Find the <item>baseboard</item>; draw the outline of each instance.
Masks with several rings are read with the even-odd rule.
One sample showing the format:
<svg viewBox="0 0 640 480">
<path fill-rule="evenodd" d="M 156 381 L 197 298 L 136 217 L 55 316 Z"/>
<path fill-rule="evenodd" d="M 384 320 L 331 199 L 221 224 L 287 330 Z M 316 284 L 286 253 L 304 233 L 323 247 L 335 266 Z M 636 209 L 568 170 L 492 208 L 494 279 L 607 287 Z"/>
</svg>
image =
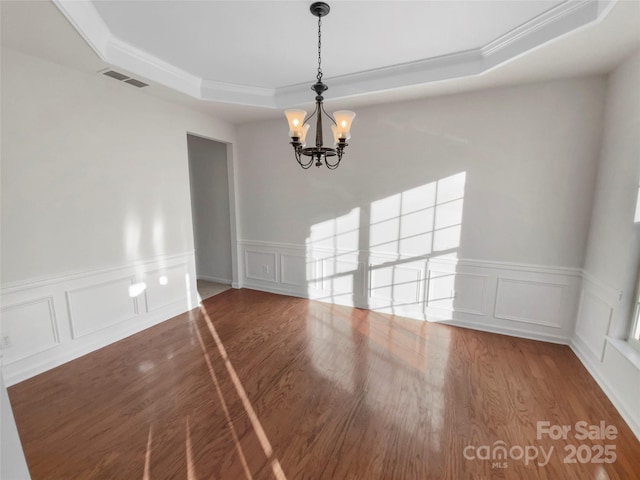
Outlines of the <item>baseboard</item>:
<svg viewBox="0 0 640 480">
<path fill-rule="evenodd" d="M 218 277 L 208 276 L 202 275 L 198 275 L 197 278 L 198 280 L 202 280 L 223 284 L 228 285 L 232 285 L 232 280 L 230 279 Z"/>
<path fill-rule="evenodd" d="M 242 286 L 234 287 L 235 288 L 243 288 L 251 290 L 261 291 L 280 295 L 296 297 L 298 298 L 311 299 L 308 295 L 303 293 L 281 288 L 275 287 L 276 286 L 258 284 L 250 282 L 243 282 Z"/>
<path fill-rule="evenodd" d="M 563 345 L 568 345 L 570 341 L 570 337 L 556 336 L 537 332 L 522 330 L 517 330 L 487 325 L 481 325 L 460 320 L 446 320 L 444 321 L 435 321 L 431 323 L 440 323 L 453 326 L 502 335 L 531 340 L 541 341 Z"/>
<path fill-rule="evenodd" d="M 500 326 L 486 325 L 470 322 L 458 319 L 440 320 L 436 320 L 430 319 L 422 313 L 406 311 L 407 312 L 390 313 L 388 314 L 424 321 L 431 323 L 437 323 L 491 333 L 538 341 L 542 341 L 564 345 L 568 345 L 570 341 L 570 337 L 560 336 L 525 330 L 518 330 L 506 328 Z M 272 285 L 266 285 L 254 283 L 245 283 L 242 288 L 244 288 L 282 295 L 308 299 L 328 303 L 332 303 L 322 298 L 317 298 L 307 293 L 280 288 Z M 373 302 L 371 298 L 368 302 L 360 302 L 351 300 L 343 302 L 337 302 L 337 304 L 350 307 L 365 309 L 378 310 L 367 307 Z M 383 313 L 389 312 L 379 311 Z"/>
<path fill-rule="evenodd" d="M 618 397 L 615 391 L 605 379 L 601 375 L 595 361 L 591 359 L 591 355 L 589 349 L 584 345 L 580 339 L 573 337 L 570 342 L 569 346 L 580 361 L 603 391 L 610 401 L 638 439 L 640 442 L 640 424 L 637 423 Z"/>
</svg>

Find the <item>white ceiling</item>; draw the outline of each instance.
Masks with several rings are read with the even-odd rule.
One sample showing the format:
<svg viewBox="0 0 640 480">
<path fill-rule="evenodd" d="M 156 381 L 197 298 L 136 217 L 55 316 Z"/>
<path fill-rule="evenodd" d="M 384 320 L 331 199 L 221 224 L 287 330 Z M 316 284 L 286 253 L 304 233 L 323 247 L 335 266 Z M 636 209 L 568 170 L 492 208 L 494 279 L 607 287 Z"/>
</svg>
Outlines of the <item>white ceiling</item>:
<svg viewBox="0 0 640 480">
<path fill-rule="evenodd" d="M 311 86 L 317 66 L 317 19 L 308 12 L 309 1 L 76 1 L 54 0 L 57 10 L 51 2 L 1 1 L 2 45 L 89 73 L 111 66 L 152 83 L 141 92 L 189 104 L 236 123 L 280 115 L 282 106 L 312 104 Z M 358 1 L 332 0 L 330 14 L 323 19 L 323 69 L 329 90 L 326 94 L 328 107 L 351 108 L 368 104 L 567 76 L 607 72 L 640 46 L 640 0 L 603 1 L 591 0 L 556 1 Z"/>
<path fill-rule="evenodd" d="M 280 88 L 306 82 L 314 77 L 317 64 L 317 19 L 309 11 L 310 1 L 285 2 L 247 1 L 94 1 L 93 5 L 113 36 L 127 44 L 200 78 L 230 84 L 268 88 Z M 323 67 L 328 77 L 349 75 L 479 48 L 563 2 L 558 0 L 501 2 L 493 1 L 410 2 L 402 1 L 370 2 L 338 1 L 332 0 L 330 14 L 323 18 Z"/>
</svg>

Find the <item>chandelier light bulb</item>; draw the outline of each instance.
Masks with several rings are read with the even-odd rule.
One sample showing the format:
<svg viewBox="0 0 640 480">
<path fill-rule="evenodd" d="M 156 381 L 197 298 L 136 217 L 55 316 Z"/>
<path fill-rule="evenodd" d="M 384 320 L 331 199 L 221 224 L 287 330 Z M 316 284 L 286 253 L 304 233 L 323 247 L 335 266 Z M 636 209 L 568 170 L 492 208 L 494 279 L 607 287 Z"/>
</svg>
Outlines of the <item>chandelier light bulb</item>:
<svg viewBox="0 0 640 480">
<path fill-rule="evenodd" d="M 289 134 L 291 138 L 297 137 L 298 138 L 302 138 L 303 130 L 302 126 L 306 115 L 306 111 L 302 110 L 294 109 L 289 110 L 284 111 L 289 124 Z"/>
<path fill-rule="evenodd" d="M 333 116 L 337 125 L 339 138 L 343 138 L 346 139 L 350 138 L 350 130 L 353 120 L 356 115 L 355 112 L 344 110 L 334 112 Z"/>
<path fill-rule="evenodd" d="M 334 145 L 338 145 L 340 143 L 340 139 L 347 140 L 351 138 L 350 132 L 345 133 L 347 134 L 341 133 L 341 131 L 337 125 L 332 125 L 331 127 L 333 135 Z M 340 136 L 342 135 L 347 135 L 345 136 Z"/>
</svg>

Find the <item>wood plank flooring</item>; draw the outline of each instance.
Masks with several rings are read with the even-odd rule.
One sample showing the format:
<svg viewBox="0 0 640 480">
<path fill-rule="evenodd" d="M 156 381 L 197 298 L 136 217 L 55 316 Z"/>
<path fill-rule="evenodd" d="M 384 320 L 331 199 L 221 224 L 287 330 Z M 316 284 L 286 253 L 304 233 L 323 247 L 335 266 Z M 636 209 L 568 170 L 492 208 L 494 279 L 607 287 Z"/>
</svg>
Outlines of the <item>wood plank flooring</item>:
<svg viewBox="0 0 640 480">
<path fill-rule="evenodd" d="M 203 302 L 204 306 L 10 388 L 9 392 L 32 479 L 328 479 L 624 479 L 640 478 L 640 443 L 568 347 L 496 335 L 249 290 L 229 290 Z M 579 421 L 616 427 L 616 439 L 577 440 L 575 427 Z M 537 438 L 537 421 L 571 428 L 566 439 Z"/>
</svg>

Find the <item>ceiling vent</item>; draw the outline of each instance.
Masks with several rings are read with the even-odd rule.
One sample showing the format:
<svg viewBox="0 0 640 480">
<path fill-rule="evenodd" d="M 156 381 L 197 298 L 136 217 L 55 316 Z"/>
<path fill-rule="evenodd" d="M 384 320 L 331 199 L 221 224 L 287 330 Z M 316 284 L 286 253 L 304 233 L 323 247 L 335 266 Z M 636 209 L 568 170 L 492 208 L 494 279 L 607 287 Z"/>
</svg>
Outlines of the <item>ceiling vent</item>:
<svg viewBox="0 0 640 480">
<path fill-rule="evenodd" d="M 132 78 L 128 78 L 130 79 L 125 80 L 125 83 L 141 88 L 147 86 L 148 86 L 148 84 Z"/>
<path fill-rule="evenodd" d="M 118 72 L 110 69 L 105 69 L 107 70 L 102 70 L 98 72 L 104 75 L 129 84 L 134 86 L 140 88 L 148 86 L 148 84 Z"/>
</svg>

